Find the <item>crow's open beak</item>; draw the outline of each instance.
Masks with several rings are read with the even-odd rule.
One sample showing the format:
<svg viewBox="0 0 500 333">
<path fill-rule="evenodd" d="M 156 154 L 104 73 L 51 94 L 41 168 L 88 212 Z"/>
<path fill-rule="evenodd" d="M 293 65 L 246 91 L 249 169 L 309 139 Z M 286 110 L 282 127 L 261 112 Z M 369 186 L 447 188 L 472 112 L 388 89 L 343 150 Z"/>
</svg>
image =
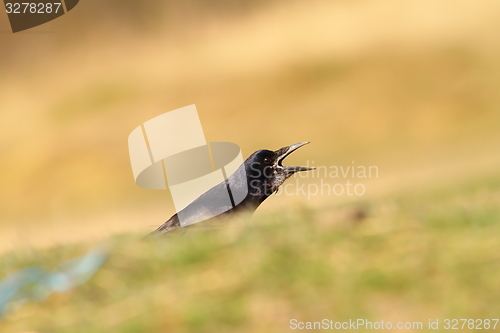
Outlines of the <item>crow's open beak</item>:
<svg viewBox="0 0 500 333">
<path fill-rule="evenodd" d="M 283 166 L 282 163 L 285 158 L 293 152 L 299 148 L 310 143 L 308 142 L 300 142 L 280 149 L 274 152 L 277 156 L 275 164 L 278 166 L 283 168 L 287 179 L 289 177 L 296 172 L 313 170 L 316 169 L 311 167 L 293 166 Z"/>
</svg>

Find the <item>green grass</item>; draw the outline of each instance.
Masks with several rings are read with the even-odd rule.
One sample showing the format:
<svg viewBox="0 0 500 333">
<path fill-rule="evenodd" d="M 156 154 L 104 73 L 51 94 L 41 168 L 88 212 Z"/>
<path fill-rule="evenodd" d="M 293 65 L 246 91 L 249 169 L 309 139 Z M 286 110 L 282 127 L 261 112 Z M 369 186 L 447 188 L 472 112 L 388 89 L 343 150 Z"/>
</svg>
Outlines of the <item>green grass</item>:
<svg viewBox="0 0 500 333">
<path fill-rule="evenodd" d="M 313 210 L 306 207 L 296 207 L 285 213 L 261 217 L 220 230 L 173 237 L 159 241 L 145 241 L 137 234 L 116 235 L 107 241 L 110 251 L 110 258 L 90 281 L 67 293 L 53 295 L 43 302 L 31 302 L 11 311 L 0 323 L 0 331 L 5 332 L 217 332 L 273 332 L 288 331 L 290 318 L 300 321 L 320 321 L 325 318 L 340 321 L 361 318 L 376 321 L 423 321 L 425 329 L 428 319 L 465 318 L 498 318 L 500 311 L 498 283 L 500 276 L 498 235 L 500 231 L 500 186 L 496 180 L 487 179 L 470 185 L 373 201 Z M 36 264 L 51 268 L 86 251 L 93 244 L 76 244 L 39 251 L 13 252 L 3 255 L 0 261 L 0 277 L 25 266 Z M 366 210 L 366 217 L 361 219 L 352 217 L 357 209 Z"/>
</svg>

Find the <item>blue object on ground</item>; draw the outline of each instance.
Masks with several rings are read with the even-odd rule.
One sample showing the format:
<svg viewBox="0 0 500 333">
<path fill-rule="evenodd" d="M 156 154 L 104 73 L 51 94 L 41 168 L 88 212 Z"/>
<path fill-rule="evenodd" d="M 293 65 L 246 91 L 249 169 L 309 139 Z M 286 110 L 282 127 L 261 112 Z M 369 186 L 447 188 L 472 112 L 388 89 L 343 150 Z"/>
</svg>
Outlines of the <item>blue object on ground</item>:
<svg viewBox="0 0 500 333">
<path fill-rule="evenodd" d="M 107 252 L 101 248 L 94 248 L 86 254 L 66 262 L 57 267 L 53 270 L 49 271 L 37 266 L 27 267 L 11 274 L 4 278 L 0 283 L 0 318 L 4 315 L 12 302 L 24 300 L 35 300 L 39 301 L 43 300 L 54 292 L 64 292 L 84 283 L 93 276 L 108 256 Z"/>
</svg>

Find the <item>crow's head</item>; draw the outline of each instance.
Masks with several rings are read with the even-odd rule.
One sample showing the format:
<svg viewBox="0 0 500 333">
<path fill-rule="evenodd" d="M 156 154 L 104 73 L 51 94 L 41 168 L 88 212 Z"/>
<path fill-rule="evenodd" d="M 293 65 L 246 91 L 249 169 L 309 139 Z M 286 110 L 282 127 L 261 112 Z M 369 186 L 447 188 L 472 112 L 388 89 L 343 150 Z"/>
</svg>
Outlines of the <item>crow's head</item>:
<svg viewBox="0 0 500 333">
<path fill-rule="evenodd" d="M 294 166 L 283 166 L 282 163 L 284 159 L 294 151 L 310 142 L 302 142 L 281 148 L 275 151 L 265 150 L 259 150 L 250 155 L 245 162 L 249 191 L 253 195 L 259 196 L 264 199 L 276 191 L 284 182 L 287 179 L 295 173 L 301 171 L 313 170 L 315 168 Z"/>
</svg>

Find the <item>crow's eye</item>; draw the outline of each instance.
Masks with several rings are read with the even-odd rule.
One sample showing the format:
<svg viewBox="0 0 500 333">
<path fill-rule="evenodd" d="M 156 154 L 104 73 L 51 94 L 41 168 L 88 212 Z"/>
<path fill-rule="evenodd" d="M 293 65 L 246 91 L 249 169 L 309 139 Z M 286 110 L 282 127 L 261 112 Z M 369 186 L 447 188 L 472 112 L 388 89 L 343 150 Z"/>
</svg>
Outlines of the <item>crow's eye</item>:
<svg viewBox="0 0 500 333">
<path fill-rule="evenodd" d="M 271 163 L 271 159 L 267 157 L 265 157 L 263 161 L 265 164 L 270 164 Z"/>
</svg>

